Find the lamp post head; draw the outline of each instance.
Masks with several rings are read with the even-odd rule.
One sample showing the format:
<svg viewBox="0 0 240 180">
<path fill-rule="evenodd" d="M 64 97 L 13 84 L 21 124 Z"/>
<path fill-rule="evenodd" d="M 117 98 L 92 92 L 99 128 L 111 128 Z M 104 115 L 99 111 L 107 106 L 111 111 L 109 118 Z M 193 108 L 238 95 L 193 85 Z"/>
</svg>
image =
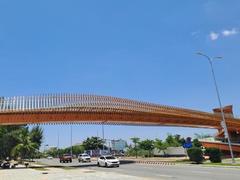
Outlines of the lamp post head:
<svg viewBox="0 0 240 180">
<path fill-rule="evenodd" d="M 222 59 L 224 58 L 220 56 L 216 56 L 216 57 L 213 58 L 215 59 Z"/>
<path fill-rule="evenodd" d="M 213 57 L 210 57 L 207 55 L 201 52 L 197 52 L 196 54 L 204 57 L 208 59 L 211 64 L 213 60 L 218 59 L 219 60 L 224 58 L 220 56 Z"/>
<path fill-rule="evenodd" d="M 196 54 L 204 57 L 207 58 L 210 63 L 212 63 L 212 59 L 207 55 L 201 52 L 197 52 Z"/>
</svg>

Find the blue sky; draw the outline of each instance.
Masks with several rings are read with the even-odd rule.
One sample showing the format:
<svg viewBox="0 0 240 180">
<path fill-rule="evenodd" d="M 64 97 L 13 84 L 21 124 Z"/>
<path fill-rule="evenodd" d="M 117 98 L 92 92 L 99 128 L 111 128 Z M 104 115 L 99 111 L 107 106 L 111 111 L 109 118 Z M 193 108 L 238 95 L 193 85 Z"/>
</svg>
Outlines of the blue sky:
<svg viewBox="0 0 240 180">
<path fill-rule="evenodd" d="M 240 73 L 239 69 L 240 65 L 239 55 L 240 49 L 240 15 L 239 11 L 240 5 L 239 0 L 210 0 L 186 1 L 168 0 L 164 1 L 152 0 L 128 0 L 114 1 L 110 0 L 68 1 L 57 0 L 45 1 L 13 1 L 1 0 L 0 5 L 0 39 L 1 85 L 0 92 L 1 96 L 28 95 L 34 95 L 46 93 L 65 92 L 70 92 L 88 93 L 121 97 L 206 111 L 218 106 L 210 72 L 209 65 L 205 59 L 196 55 L 195 51 L 201 51 L 211 56 L 223 56 L 224 60 L 214 63 L 215 68 L 222 99 L 224 105 L 233 104 L 235 115 L 240 117 L 240 105 L 239 96 L 240 88 L 239 81 Z M 119 138 L 128 139 L 133 136 L 138 136 L 142 138 L 164 138 L 168 132 L 180 134 L 184 136 L 191 136 L 195 133 L 214 133 L 214 130 L 165 127 L 143 127 L 109 126 L 105 128 L 107 138 Z M 45 144 L 56 145 L 57 134 L 60 133 L 60 146 L 69 146 L 70 132 L 70 126 L 43 126 L 45 131 Z M 91 135 L 101 135 L 101 126 L 78 126 L 73 126 L 73 143 L 78 142 Z"/>
</svg>

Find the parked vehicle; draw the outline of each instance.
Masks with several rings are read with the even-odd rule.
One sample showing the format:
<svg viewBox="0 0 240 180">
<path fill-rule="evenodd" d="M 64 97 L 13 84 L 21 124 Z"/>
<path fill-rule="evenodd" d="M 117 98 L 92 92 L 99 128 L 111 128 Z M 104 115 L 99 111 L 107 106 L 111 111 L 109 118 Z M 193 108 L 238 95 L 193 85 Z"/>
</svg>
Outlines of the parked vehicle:
<svg viewBox="0 0 240 180">
<path fill-rule="evenodd" d="M 98 159 L 97 164 L 100 168 L 100 166 L 109 167 L 119 167 L 120 163 L 120 161 L 115 157 L 111 155 L 108 155 L 104 156 L 100 156 Z"/>
<path fill-rule="evenodd" d="M 6 169 L 11 168 L 11 165 L 9 161 L 3 161 L 1 164 L 1 168 Z"/>
<path fill-rule="evenodd" d="M 88 154 L 84 153 L 85 154 L 79 154 L 78 159 L 79 162 L 91 162 L 91 158 Z"/>
<path fill-rule="evenodd" d="M 63 154 L 63 155 L 59 157 L 60 163 L 66 163 L 70 162 L 71 164 L 72 160 L 72 156 L 69 154 Z"/>
<path fill-rule="evenodd" d="M 14 164 L 11 164 L 9 157 L 6 157 L 6 159 L 2 161 L 0 159 L 0 167 L 4 169 L 10 168 L 14 166 Z"/>
</svg>

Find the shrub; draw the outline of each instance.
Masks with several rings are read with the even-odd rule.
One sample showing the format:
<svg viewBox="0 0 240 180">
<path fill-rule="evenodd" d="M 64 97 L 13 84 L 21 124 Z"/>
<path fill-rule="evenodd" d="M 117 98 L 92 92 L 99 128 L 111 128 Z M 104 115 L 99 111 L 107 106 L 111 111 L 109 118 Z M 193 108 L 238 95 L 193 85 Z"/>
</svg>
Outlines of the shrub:
<svg viewBox="0 0 240 180">
<path fill-rule="evenodd" d="M 216 148 L 206 148 L 205 155 L 209 156 L 209 160 L 213 163 L 220 163 L 222 161 L 221 156 L 222 155 L 220 149 Z"/>
<path fill-rule="evenodd" d="M 201 142 L 197 139 L 194 139 L 192 143 L 193 145 L 193 147 L 201 147 L 202 146 Z"/>
<path fill-rule="evenodd" d="M 204 161 L 202 149 L 197 147 L 191 147 L 193 148 L 189 148 L 187 151 L 190 161 L 196 162 L 197 164 L 202 163 L 203 159 Z"/>
</svg>

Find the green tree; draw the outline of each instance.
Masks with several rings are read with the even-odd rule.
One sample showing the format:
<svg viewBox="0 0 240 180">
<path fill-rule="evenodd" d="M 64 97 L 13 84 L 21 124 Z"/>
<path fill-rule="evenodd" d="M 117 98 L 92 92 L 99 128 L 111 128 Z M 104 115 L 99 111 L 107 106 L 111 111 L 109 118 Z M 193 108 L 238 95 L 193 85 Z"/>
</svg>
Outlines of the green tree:
<svg viewBox="0 0 240 180">
<path fill-rule="evenodd" d="M 58 155 L 59 151 L 58 151 L 57 147 L 52 147 L 48 149 L 49 150 L 43 151 L 48 155 L 46 156 L 58 157 Z"/>
<path fill-rule="evenodd" d="M 136 137 L 132 137 L 131 139 L 134 144 L 134 148 L 133 148 L 135 152 L 136 158 L 138 157 L 138 151 L 139 147 L 138 147 L 140 140 L 140 138 Z"/>
<path fill-rule="evenodd" d="M 75 145 L 73 146 L 72 147 L 72 153 L 76 155 L 81 154 L 84 152 L 85 148 L 85 146 L 83 145 Z M 62 154 L 60 153 L 60 155 L 64 154 L 65 153 L 70 153 L 71 151 L 71 147 L 67 147 L 67 148 L 61 150 L 61 151 L 59 152 L 64 152 Z M 89 150 L 88 148 L 87 150 Z"/>
<path fill-rule="evenodd" d="M 185 140 L 184 138 L 177 134 L 175 135 L 174 136 L 175 140 L 177 141 L 180 146 L 184 144 Z"/>
<path fill-rule="evenodd" d="M 37 144 L 37 149 L 39 149 L 42 143 L 43 137 L 43 130 L 40 126 L 37 126 L 33 127 L 30 133 L 30 135 L 31 141 Z"/>
<path fill-rule="evenodd" d="M 147 139 L 145 140 L 144 140 L 140 142 L 139 143 L 140 150 L 141 149 L 148 151 L 148 156 L 149 158 L 151 154 L 153 149 L 154 149 L 154 141 L 152 140 Z"/>
<path fill-rule="evenodd" d="M 170 134 L 169 133 L 165 141 L 169 147 L 177 147 L 181 146 L 180 139 L 178 136 L 174 136 Z"/>
<path fill-rule="evenodd" d="M 159 153 L 161 151 L 163 151 L 165 157 L 166 153 L 167 152 L 165 152 L 168 146 L 168 144 L 161 140 L 157 138 L 156 140 L 155 138 L 154 145 L 157 150 L 158 148 Z"/>
<path fill-rule="evenodd" d="M 13 149 L 17 146 L 17 145 L 22 143 L 22 139 L 19 137 L 21 137 L 23 132 L 25 132 L 27 133 L 29 137 L 31 142 L 36 143 L 36 149 L 37 151 L 40 147 L 42 140 L 43 136 L 43 132 L 41 128 L 39 127 L 33 127 L 31 131 L 32 132 L 29 132 L 28 127 L 24 125 L 22 126 L 0 126 L 0 159 L 3 159 L 7 157 L 11 157 L 12 155 Z M 34 155 L 38 155 L 36 154 L 34 153 Z M 15 152 L 16 150 L 16 149 L 14 150 Z"/>
<path fill-rule="evenodd" d="M 98 137 L 90 137 L 92 138 L 87 138 L 84 142 L 83 140 L 82 146 L 83 144 L 84 149 L 89 150 L 94 150 L 99 149 L 103 147 L 104 141 Z"/>
<path fill-rule="evenodd" d="M 11 156 L 11 152 L 12 150 L 16 145 L 19 141 L 18 136 L 21 131 L 21 130 L 25 128 L 25 126 L 0 126 L 0 159 L 5 159 L 3 158 L 9 157 Z"/>
<path fill-rule="evenodd" d="M 19 135 L 18 139 L 18 143 L 12 150 L 12 155 L 15 157 L 19 156 L 23 159 L 30 158 L 28 159 L 33 158 L 34 154 L 36 151 L 38 147 L 38 144 L 34 142 L 31 141 L 30 133 L 29 132 L 28 128 L 24 128 Z"/>
<path fill-rule="evenodd" d="M 85 148 L 84 147 L 83 145 L 76 145 L 74 146 L 73 147 L 73 154 L 77 155 L 80 154 L 84 153 Z"/>
<path fill-rule="evenodd" d="M 201 142 L 197 139 L 194 139 L 192 143 L 193 147 L 202 147 L 202 146 Z"/>
</svg>

